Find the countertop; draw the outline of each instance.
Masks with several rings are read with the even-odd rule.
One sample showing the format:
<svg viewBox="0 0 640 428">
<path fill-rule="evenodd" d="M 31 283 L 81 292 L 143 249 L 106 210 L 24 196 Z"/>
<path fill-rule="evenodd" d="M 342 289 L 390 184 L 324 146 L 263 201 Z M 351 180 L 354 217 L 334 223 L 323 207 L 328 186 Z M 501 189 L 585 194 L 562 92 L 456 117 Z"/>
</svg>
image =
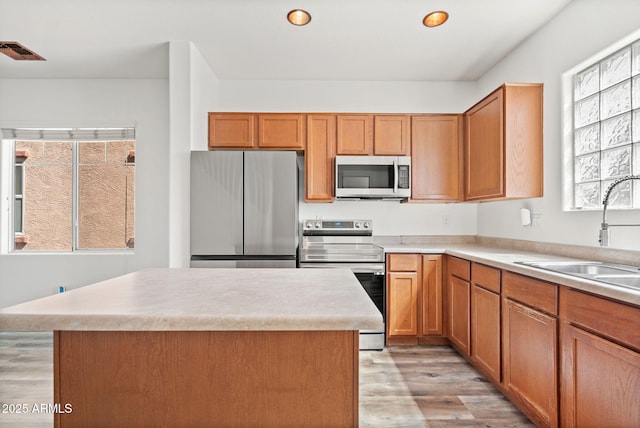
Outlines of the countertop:
<svg viewBox="0 0 640 428">
<path fill-rule="evenodd" d="M 163 268 L 143 270 L 59 294 L 0 309 L 0 331 L 105 330 L 153 331 L 206 330 L 212 331 L 233 330 L 361 330 L 382 328 L 382 316 L 349 269 L 173 269 Z"/>
<path fill-rule="evenodd" d="M 597 281 L 579 278 L 574 276 L 551 272 L 514 263 L 520 261 L 543 261 L 566 260 L 580 260 L 572 257 L 565 257 L 549 254 L 539 253 L 469 244 L 454 244 L 440 243 L 418 244 L 391 244 L 377 243 L 384 249 L 385 253 L 412 253 L 435 254 L 447 254 L 498 268 L 507 270 L 554 283 L 640 306 L 640 291 L 620 286 L 611 285 Z"/>
</svg>

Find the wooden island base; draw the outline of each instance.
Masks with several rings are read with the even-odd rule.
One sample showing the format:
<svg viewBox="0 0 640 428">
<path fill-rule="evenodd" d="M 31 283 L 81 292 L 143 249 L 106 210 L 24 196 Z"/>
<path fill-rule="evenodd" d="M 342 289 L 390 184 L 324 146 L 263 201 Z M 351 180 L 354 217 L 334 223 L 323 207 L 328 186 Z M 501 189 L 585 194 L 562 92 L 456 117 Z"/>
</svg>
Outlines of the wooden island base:
<svg viewBox="0 0 640 428">
<path fill-rule="evenodd" d="M 55 331 L 54 336 L 54 399 L 64 412 L 65 404 L 71 404 L 72 412 L 55 414 L 55 427 L 211 427 L 215 426 L 310 427 L 318 426 L 349 427 L 358 426 L 358 331 Z"/>
</svg>

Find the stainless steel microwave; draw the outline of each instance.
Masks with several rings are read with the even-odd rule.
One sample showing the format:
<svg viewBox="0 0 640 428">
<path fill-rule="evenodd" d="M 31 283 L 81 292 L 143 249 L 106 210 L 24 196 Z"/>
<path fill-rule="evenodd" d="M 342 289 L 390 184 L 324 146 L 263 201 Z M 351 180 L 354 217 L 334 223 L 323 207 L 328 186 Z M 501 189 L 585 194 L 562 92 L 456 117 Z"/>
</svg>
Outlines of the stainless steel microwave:
<svg viewBox="0 0 640 428">
<path fill-rule="evenodd" d="M 411 196 L 411 156 L 362 156 L 338 155 L 335 161 L 335 194 L 336 198 L 347 199 L 403 199 Z"/>
</svg>

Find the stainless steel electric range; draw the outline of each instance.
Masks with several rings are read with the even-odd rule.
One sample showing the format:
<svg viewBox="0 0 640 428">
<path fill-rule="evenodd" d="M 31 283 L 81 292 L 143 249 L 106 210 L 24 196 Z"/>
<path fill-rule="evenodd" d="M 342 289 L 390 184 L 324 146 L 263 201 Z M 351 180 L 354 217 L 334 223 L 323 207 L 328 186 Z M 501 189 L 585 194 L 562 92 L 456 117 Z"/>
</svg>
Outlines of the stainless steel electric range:
<svg viewBox="0 0 640 428">
<path fill-rule="evenodd" d="M 299 251 L 299 268 L 350 268 L 385 319 L 385 263 L 384 252 L 382 248 L 373 244 L 373 225 L 371 220 L 304 220 L 301 225 L 301 235 Z M 379 350 L 384 348 L 385 342 L 385 330 L 384 325 L 381 331 L 360 331 L 360 350 Z"/>
</svg>

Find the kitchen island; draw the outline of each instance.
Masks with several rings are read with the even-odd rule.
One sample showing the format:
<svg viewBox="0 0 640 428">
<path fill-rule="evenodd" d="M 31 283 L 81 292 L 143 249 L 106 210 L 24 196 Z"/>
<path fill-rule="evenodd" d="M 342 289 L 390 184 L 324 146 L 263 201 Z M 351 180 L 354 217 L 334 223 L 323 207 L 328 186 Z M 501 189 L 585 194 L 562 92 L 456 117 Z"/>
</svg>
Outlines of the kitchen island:
<svg viewBox="0 0 640 428">
<path fill-rule="evenodd" d="M 56 427 L 148 426 L 358 426 L 358 330 L 381 328 L 382 317 L 350 270 L 254 269 L 150 269 L 133 273 L 68 292 L 10 307 L 0 310 L 0 330 L 54 330 L 54 402 L 59 406 L 54 418 Z"/>
</svg>

